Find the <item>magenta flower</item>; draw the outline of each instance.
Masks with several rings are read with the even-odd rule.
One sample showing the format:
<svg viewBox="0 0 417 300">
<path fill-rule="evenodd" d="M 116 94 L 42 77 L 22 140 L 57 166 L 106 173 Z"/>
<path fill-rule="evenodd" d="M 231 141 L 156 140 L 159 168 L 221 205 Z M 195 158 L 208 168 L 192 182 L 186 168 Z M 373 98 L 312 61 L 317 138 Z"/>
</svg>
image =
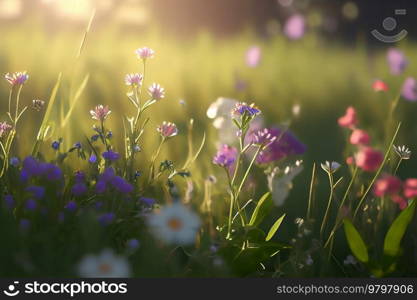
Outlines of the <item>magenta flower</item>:
<svg viewBox="0 0 417 300">
<path fill-rule="evenodd" d="M 103 158 L 110 161 L 115 161 L 119 159 L 120 158 L 120 154 L 111 150 L 107 151 L 106 151 L 102 153 Z"/>
<path fill-rule="evenodd" d="M 213 164 L 218 165 L 222 167 L 229 168 L 229 170 L 232 168 L 236 160 L 238 151 L 237 150 L 237 149 L 228 145 L 222 145 L 220 149 L 217 152 L 213 159 Z"/>
<path fill-rule="evenodd" d="M 153 100 L 159 100 L 165 97 L 165 92 L 164 88 L 159 85 L 160 84 L 154 83 L 148 88 L 148 92 L 150 96 L 151 96 Z"/>
<path fill-rule="evenodd" d="M 415 78 L 409 77 L 407 77 L 402 87 L 402 95 L 406 100 L 414 102 L 415 101 L 417 101 L 417 82 Z"/>
<path fill-rule="evenodd" d="M 370 140 L 370 136 L 369 135 L 366 131 L 360 129 L 356 129 L 352 131 L 350 138 L 350 143 L 354 145 L 365 145 L 369 144 Z"/>
<path fill-rule="evenodd" d="M 99 105 L 95 107 L 94 110 L 90 110 L 90 113 L 93 119 L 103 122 L 108 116 L 111 112 L 108 106 Z"/>
<path fill-rule="evenodd" d="M 417 179 L 415 178 L 410 178 L 406 180 L 404 186 L 404 196 L 409 199 L 417 197 Z"/>
<path fill-rule="evenodd" d="M 29 76 L 26 71 L 21 72 L 9 73 L 5 74 L 5 79 L 13 86 L 22 85 L 28 80 Z"/>
<path fill-rule="evenodd" d="M 408 64 L 408 61 L 404 54 L 401 50 L 394 48 L 390 48 L 387 53 L 387 61 L 392 75 L 399 75 L 403 73 Z"/>
<path fill-rule="evenodd" d="M 11 128 L 12 130 L 12 126 L 6 122 L 0 122 L 0 138 L 1 138 L 5 135 L 10 131 Z"/>
<path fill-rule="evenodd" d="M 305 19 L 302 15 L 298 14 L 291 16 L 286 22 L 284 26 L 284 33 L 289 39 L 296 40 L 302 38 L 305 32 Z"/>
<path fill-rule="evenodd" d="M 140 59 L 145 60 L 149 58 L 153 58 L 155 53 L 155 51 L 150 48 L 146 47 L 144 47 L 137 49 L 135 52 Z"/>
<path fill-rule="evenodd" d="M 251 117 L 253 117 L 260 114 L 261 112 L 261 110 L 254 105 L 256 104 L 253 103 L 249 105 L 245 102 L 238 102 L 232 110 L 232 116 L 242 116 L 246 114 L 247 115 Z"/>
<path fill-rule="evenodd" d="M 168 138 L 176 136 L 178 134 L 178 130 L 177 126 L 173 123 L 164 121 L 161 125 L 157 127 L 157 131 L 160 133 L 163 138 Z"/>
<path fill-rule="evenodd" d="M 370 147 L 364 147 L 360 149 L 360 151 L 356 154 L 355 159 L 355 161 L 357 166 L 365 171 L 369 172 L 373 172 L 377 170 L 379 168 L 383 161 L 384 157 L 382 153 L 381 152 Z"/>
<path fill-rule="evenodd" d="M 398 177 L 386 174 L 376 181 L 373 190 L 375 196 L 380 197 L 387 195 L 391 196 L 399 193 L 402 187 L 402 183 L 400 179 Z"/>
<path fill-rule="evenodd" d="M 381 80 L 375 80 L 372 85 L 373 90 L 376 92 L 382 92 L 380 91 L 387 92 L 389 90 L 389 86 L 384 82 Z"/>
<path fill-rule="evenodd" d="M 246 53 L 246 64 L 250 67 L 255 67 L 259 65 L 261 58 L 261 48 L 258 46 L 253 46 L 249 48 Z"/>
<path fill-rule="evenodd" d="M 125 76 L 125 84 L 129 86 L 141 86 L 143 81 L 143 75 L 139 73 L 130 73 Z"/>
</svg>

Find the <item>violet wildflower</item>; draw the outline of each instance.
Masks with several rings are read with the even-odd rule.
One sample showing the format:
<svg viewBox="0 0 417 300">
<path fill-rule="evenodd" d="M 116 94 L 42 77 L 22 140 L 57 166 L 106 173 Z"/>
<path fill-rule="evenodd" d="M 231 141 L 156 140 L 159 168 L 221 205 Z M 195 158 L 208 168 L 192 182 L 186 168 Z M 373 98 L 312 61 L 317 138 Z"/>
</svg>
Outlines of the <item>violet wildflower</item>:
<svg viewBox="0 0 417 300">
<path fill-rule="evenodd" d="M 148 94 L 151 96 L 152 100 L 159 100 L 165 97 L 165 92 L 164 88 L 159 85 L 160 84 L 154 83 L 148 88 Z"/>
<path fill-rule="evenodd" d="M 37 111 L 41 111 L 43 108 L 45 104 L 45 101 L 37 99 L 33 100 L 32 101 L 32 108 Z"/>
<path fill-rule="evenodd" d="M 36 210 L 37 206 L 37 202 L 34 200 L 32 199 L 30 199 L 26 201 L 25 205 L 25 209 L 27 210 L 32 211 Z"/>
<path fill-rule="evenodd" d="M 258 164 L 264 164 L 269 163 L 274 161 L 278 161 L 286 157 L 293 155 L 299 155 L 303 154 L 306 150 L 306 146 L 299 141 L 289 130 L 285 130 L 277 128 L 270 128 L 269 132 L 272 136 L 276 136 L 276 139 L 266 148 L 261 151 L 258 156 L 256 160 Z"/>
<path fill-rule="evenodd" d="M 5 79 L 13 86 L 22 85 L 28 80 L 29 76 L 26 71 L 21 72 L 9 73 L 5 74 Z"/>
<path fill-rule="evenodd" d="M 92 163 L 92 164 L 97 162 L 97 156 L 93 154 L 91 154 L 89 158 L 89 162 Z"/>
<path fill-rule="evenodd" d="M 286 36 L 290 39 L 295 40 L 299 39 L 303 37 L 305 32 L 305 19 L 302 15 L 298 14 L 291 16 L 286 22 L 284 26 L 284 32 Z"/>
<path fill-rule="evenodd" d="M 93 119 L 96 120 L 103 122 L 109 116 L 111 112 L 108 106 L 99 105 L 95 107 L 94 110 L 90 110 L 90 113 Z"/>
<path fill-rule="evenodd" d="M 107 135 L 106 136 L 107 139 L 111 139 L 113 136 L 113 135 L 112 131 L 108 131 Z"/>
<path fill-rule="evenodd" d="M 157 127 L 157 130 L 163 138 L 168 138 L 176 136 L 178 134 L 178 130 L 177 126 L 173 123 L 164 121 L 161 125 Z"/>
<path fill-rule="evenodd" d="M 18 158 L 17 157 L 14 157 L 10 158 L 10 165 L 15 166 L 13 167 L 17 167 L 18 166 L 20 162 Z"/>
<path fill-rule="evenodd" d="M 402 87 L 402 96 L 407 100 L 412 102 L 417 101 L 417 82 L 415 78 L 409 77 L 407 77 Z"/>
<path fill-rule="evenodd" d="M 217 152 L 213 159 L 213 164 L 218 165 L 222 167 L 229 168 L 229 169 L 232 167 L 236 160 L 237 156 L 237 149 L 228 145 L 223 145 Z"/>
<path fill-rule="evenodd" d="M 115 218 L 115 214 L 111 212 L 107 213 L 105 213 L 98 217 L 98 219 L 99 223 L 103 226 L 109 225 L 113 222 Z"/>
<path fill-rule="evenodd" d="M 249 105 L 245 102 L 238 102 L 232 110 L 232 116 L 241 116 L 239 117 L 245 116 L 254 117 L 260 114 L 261 112 L 261 110 L 254 105 L 256 104 L 253 103 Z"/>
<path fill-rule="evenodd" d="M 135 239 L 131 239 L 127 241 L 127 248 L 129 248 L 129 250 L 135 250 L 139 248 L 140 244 L 139 240 Z"/>
<path fill-rule="evenodd" d="M 266 128 L 265 129 L 257 131 L 253 136 L 253 143 L 263 149 L 267 147 L 273 143 L 277 138 L 277 136 L 273 133 L 275 132 L 270 132 L 270 130 Z"/>
<path fill-rule="evenodd" d="M 146 206 L 151 207 L 156 203 L 155 199 L 146 197 L 142 197 L 139 199 L 141 203 L 142 203 Z"/>
<path fill-rule="evenodd" d="M 53 141 L 51 145 L 51 147 L 55 150 L 59 150 L 61 142 L 59 141 Z"/>
<path fill-rule="evenodd" d="M 246 64 L 250 67 L 254 67 L 258 66 L 261 59 L 261 48 L 258 46 L 253 46 L 249 48 L 246 53 Z"/>
<path fill-rule="evenodd" d="M 77 209 L 77 203 L 74 201 L 70 201 L 65 205 L 65 209 L 71 212 L 75 212 Z"/>
<path fill-rule="evenodd" d="M 46 164 L 45 173 L 47 179 L 51 181 L 55 181 L 59 180 L 63 178 L 62 170 L 57 166 L 53 164 Z"/>
<path fill-rule="evenodd" d="M 3 198 L 6 205 L 9 210 L 10 208 L 10 210 L 14 208 L 16 204 L 14 199 L 12 195 L 8 194 L 9 195 L 5 195 L 4 198 Z"/>
<path fill-rule="evenodd" d="M 21 230 L 25 231 L 29 229 L 31 224 L 29 220 L 27 219 L 21 219 L 19 222 L 19 226 Z"/>
<path fill-rule="evenodd" d="M 96 193 L 101 194 L 105 192 L 107 187 L 107 185 L 105 181 L 101 180 L 97 181 L 95 188 Z"/>
<path fill-rule="evenodd" d="M 119 192 L 127 194 L 127 193 L 131 193 L 133 190 L 134 189 L 132 185 L 119 176 L 114 176 L 111 180 L 111 184 L 112 184 L 114 188 L 116 188 Z"/>
<path fill-rule="evenodd" d="M 138 58 L 143 60 L 145 61 L 149 58 L 153 58 L 155 53 L 155 51 L 148 47 L 143 47 L 138 49 L 134 52 L 137 54 Z"/>
<path fill-rule="evenodd" d="M 88 190 L 87 185 L 83 182 L 78 182 L 73 185 L 71 189 L 72 194 L 76 196 L 80 196 L 86 194 Z"/>
<path fill-rule="evenodd" d="M 6 122 L 0 122 L 0 138 L 1 138 L 7 134 L 13 127 Z"/>
<path fill-rule="evenodd" d="M 139 87 L 142 85 L 143 79 L 143 75 L 138 73 L 130 73 L 132 74 L 127 74 L 125 77 L 125 84 L 129 86 L 138 87 Z"/>
<path fill-rule="evenodd" d="M 92 137 L 90 138 L 92 142 L 94 142 L 98 140 L 100 136 L 100 135 L 97 134 L 97 135 L 90 136 Z"/>
<path fill-rule="evenodd" d="M 408 60 L 407 59 L 402 51 L 396 48 L 390 48 L 387 53 L 387 61 L 392 75 L 399 75 L 403 73 L 408 64 Z"/>
<path fill-rule="evenodd" d="M 106 151 L 102 153 L 103 158 L 110 161 L 115 161 L 119 159 L 120 158 L 120 154 L 111 150 L 107 151 Z"/>
<path fill-rule="evenodd" d="M 31 196 L 35 198 L 36 199 L 42 199 L 45 195 L 45 188 L 41 186 L 39 186 L 31 185 L 26 188 L 26 191 L 31 194 Z"/>
</svg>

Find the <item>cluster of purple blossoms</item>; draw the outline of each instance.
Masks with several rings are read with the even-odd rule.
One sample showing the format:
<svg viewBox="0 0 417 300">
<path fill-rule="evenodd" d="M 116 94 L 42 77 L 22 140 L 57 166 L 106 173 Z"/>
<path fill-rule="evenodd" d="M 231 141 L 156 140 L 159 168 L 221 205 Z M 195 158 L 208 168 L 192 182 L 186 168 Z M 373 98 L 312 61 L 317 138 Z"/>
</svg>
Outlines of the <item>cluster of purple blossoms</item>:
<svg viewBox="0 0 417 300">
<path fill-rule="evenodd" d="M 5 74 L 5 79 L 13 86 L 22 85 L 28 80 L 29 76 L 26 71 L 21 72 L 9 73 Z"/>
<path fill-rule="evenodd" d="M 111 167 L 109 167 L 100 175 L 95 188 L 97 193 L 101 194 L 106 192 L 109 187 L 110 186 L 114 187 L 116 190 L 122 193 L 127 194 L 132 192 L 134 188 L 132 185 L 121 177 L 116 175 L 114 169 Z"/>
<path fill-rule="evenodd" d="M 270 131 L 269 129 L 265 128 L 265 129 L 257 131 L 257 132 L 253 134 L 253 144 L 258 146 L 262 148 L 263 149 L 267 147 L 273 143 L 277 138 L 277 136 L 271 132 Z"/>
<path fill-rule="evenodd" d="M 303 154 L 306 150 L 306 146 L 302 143 L 289 131 L 284 129 L 276 128 L 271 128 L 267 130 L 271 137 L 275 137 L 274 141 L 266 148 L 261 151 L 258 156 L 256 160 L 258 164 L 264 164 L 269 163 L 274 161 L 278 161 L 286 157 L 293 155 L 299 155 Z M 252 142 L 254 142 L 255 137 L 252 137 Z"/>
<path fill-rule="evenodd" d="M 232 111 L 232 116 L 241 116 L 248 115 L 246 116 L 254 117 L 260 114 L 261 112 L 261 110 L 257 107 L 256 107 L 254 103 L 253 103 L 249 105 L 247 103 L 243 102 L 240 102 L 236 104 Z"/>
<path fill-rule="evenodd" d="M 387 61 L 392 75 L 399 75 L 403 73 L 409 62 L 402 51 L 396 48 L 390 48 L 387 53 Z"/>
<path fill-rule="evenodd" d="M 31 185 L 32 186 L 28 186 L 25 190 L 34 198 L 39 200 L 43 198 L 44 198 L 45 194 L 45 188 L 41 186 Z"/>
<path fill-rule="evenodd" d="M 114 220 L 116 216 L 115 215 L 113 212 L 108 212 L 103 214 L 98 217 L 98 220 L 101 225 L 104 226 L 110 225 Z"/>
<path fill-rule="evenodd" d="M 415 78 L 409 77 L 407 77 L 403 85 L 401 93 L 403 97 L 407 100 L 412 102 L 417 101 L 417 81 Z"/>
<path fill-rule="evenodd" d="M 213 164 L 218 165 L 222 167 L 228 168 L 230 170 L 233 166 L 236 160 L 238 152 L 236 148 L 228 145 L 222 145 L 220 149 L 217 152 L 213 159 Z"/>
<path fill-rule="evenodd" d="M 103 158 L 109 161 L 115 161 L 119 159 L 120 158 L 120 154 L 111 150 L 109 150 L 102 153 Z"/>
<path fill-rule="evenodd" d="M 125 81 L 126 85 L 130 86 L 134 86 L 139 87 L 142 85 L 143 79 L 143 75 L 139 73 L 130 73 L 125 76 Z"/>
<path fill-rule="evenodd" d="M 11 128 L 12 130 L 12 126 L 6 122 L 0 122 L 0 138 L 1 138 L 7 134 L 10 130 Z"/>
<path fill-rule="evenodd" d="M 75 174 L 75 182 L 71 190 L 72 194 L 76 196 L 81 196 L 87 193 L 88 189 L 88 188 L 85 181 L 85 175 L 83 172 L 79 171 L 78 170 Z"/>
<path fill-rule="evenodd" d="M 65 205 L 65 209 L 70 212 L 75 212 L 77 209 L 77 203 L 74 201 L 70 201 Z"/>
<path fill-rule="evenodd" d="M 40 162 L 34 158 L 29 156 L 24 159 L 23 163 L 23 167 L 20 174 L 20 177 L 23 182 L 29 181 L 28 180 L 33 177 L 43 177 L 50 181 L 58 181 L 63 179 L 63 174 L 61 169 L 57 166 L 51 163 Z"/>
</svg>

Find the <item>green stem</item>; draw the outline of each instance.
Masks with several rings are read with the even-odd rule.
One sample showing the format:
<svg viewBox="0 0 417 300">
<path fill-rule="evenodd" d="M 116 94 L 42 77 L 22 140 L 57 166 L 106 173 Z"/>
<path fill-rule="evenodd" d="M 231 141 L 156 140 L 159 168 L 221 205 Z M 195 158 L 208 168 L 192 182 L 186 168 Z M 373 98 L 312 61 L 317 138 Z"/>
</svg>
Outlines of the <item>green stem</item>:
<svg viewBox="0 0 417 300">
<path fill-rule="evenodd" d="M 325 213 L 320 229 L 320 236 L 324 235 L 323 234 L 324 229 L 327 222 L 328 216 L 330 209 L 331 203 L 333 198 L 334 190 L 334 184 L 333 175 L 330 170 L 328 173 L 330 188 L 330 193 L 329 195 L 327 207 Z"/>
<path fill-rule="evenodd" d="M 154 156 L 152 158 L 150 166 L 149 177 L 149 185 L 154 179 L 154 165 L 156 160 L 159 155 L 162 148 L 162 146 L 166 139 L 163 137 L 161 140 L 161 141 Z"/>
<path fill-rule="evenodd" d="M 14 125 L 16 126 L 17 121 L 19 113 L 19 107 L 20 97 L 23 86 L 24 85 L 20 85 L 17 93 L 16 102 L 15 114 Z"/>
<path fill-rule="evenodd" d="M 310 219 L 311 215 L 312 202 L 313 194 L 314 185 L 315 177 L 316 164 L 314 162 L 313 164 L 312 175 L 311 177 L 309 193 L 308 204 L 306 218 L 308 220 Z"/>
<path fill-rule="evenodd" d="M 396 175 L 402 162 L 403 158 L 400 157 L 400 158 L 393 172 L 393 175 Z"/>
<path fill-rule="evenodd" d="M 398 125 L 396 130 L 386 150 L 383 161 L 375 174 L 370 184 L 361 198 L 357 207 L 354 213 L 353 218 L 354 220 L 356 216 L 366 197 L 373 186 L 376 180 L 380 174 L 383 168 L 387 161 L 389 155 L 398 133 L 401 126 L 401 121 Z"/>
<path fill-rule="evenodd" d="M 250 163 L 243 177 L 236 194 L 236 201 L 238 201 L 239 196 L 245 182 L 255 161 L 259 154 L 262 148 L 262 146 L 259 146 Z"/>
</svg>

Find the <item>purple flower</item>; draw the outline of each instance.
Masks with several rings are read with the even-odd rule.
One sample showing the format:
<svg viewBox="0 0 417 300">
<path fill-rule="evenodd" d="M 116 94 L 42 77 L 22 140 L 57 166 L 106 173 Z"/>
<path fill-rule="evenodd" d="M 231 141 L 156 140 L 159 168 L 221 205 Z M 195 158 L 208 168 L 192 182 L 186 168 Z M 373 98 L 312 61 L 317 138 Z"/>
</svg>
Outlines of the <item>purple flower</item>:
<svg viewBox="0 0 417 300">
<path fill-rule="evenodd" d="M 14 208 L 15 207 L 15 203 L 14 199 L 12 195 L 9 194 L 4 196 L 4 201 L 6 205 L 10 210 Z"/>
<path fill-rule="evenodd" d="M 298 14 L 294 14 L 296 15 L 291 16 L 286 22 L 284 26 L 284 34 L 290 39 L 295 40 L 299 39 L 303 37 L 305 32 L 305 19 L 302 15 Z"/>
<path fill-rule="evenodd" d="M 120 156 L 119 153 L 115 152 L 111 150 L 107 151 L 102 153 L 103 158 L 110 161 L 114 161 L 118 159 L 119 159 Z"/>
<path fill-rule="evenodd" d="M 13 127 L 7 123 L 5 122 L 0 122 L 0 138 L 2 137 L 10 131 Z"/>
<path fill-rule="evenodd" d="M 44 197 L 45 193 L 45 188 L 41 186 L 39 186 L 31 185 L 26 188 L 26 191 L 30 193 L 32 197 L 34 197 L 36 199 L 42 199 Z"/>
<path fill-rule="evenodd" d="M 232 111 L 232 116 L 240 116 L 247 115 L 251 117 L 253 117 L 260 114 L 261 113 L 260 109 L 257 108 L 254 103 L 253 103 L 249 105 L 247 103 L 243 102 L 240 102 L 236 104 Z"/>
<path fill-rule="evenodd" d="M 140 198 L 140 202 L 141 202 L 145 205 L 151 207 L 155 204 L 156 200 L 152 198 L 142 197 Z"/>
<path fill-rule="evenodd" d="M 21 72 L 9 73 L 5 74 L 5 78 L 12 86 L 21 85 L 22 85 L 28 80 L 29 76 L 26 71 Z"/>
<path fill-rule="evenodd" d="M 77 205 L 75 201 L 70 201 L 66 204 L 65 209 L 71 212 L 75 212 L 77 208 Z"/>
<path fill-rule="evenodd" d="M 51 181 L 54 181 L 62 179 L 63 175 L 61 169 L 57 166 L 53 164 L 46 164 L 45 174 L 47 179 Z"/>
<path fill-rule="evenodd" d="M 391 74 L 395 75 L 399 75 L 403 73 L 408 64 L 408 60 L 407 59 L 402 51 L 396 48 L 389 48 L 387 54 L 387 60 L 390 70 Z"/>
<path fill-rule="evenodd" d="M 115 172 L 113 168 L 112 167 L 108 167 L 110 168 L 105 169 L 103 173 L 100 176 L 100 180 L 105 181 L 103 182 L 108 182 L 115 176 Z"/>
<path fill-rule="evenodd" d="M 139 240 L 135 239 L 131 239 L 127 241 L 127 247 L 131 250 L 135 250 L 139 248 L 140 244 Z"/>
<path fill-rule="evenodd" d="M 80 196 L 86 194 L 88 190 L 87 185 L 83 182 L 78 182 L 73 185 L 71 190 L 72 194 L 76 196 Z"/>
<path fill-rule="evenodd" d="M 223 145 L 218 151 L 214 157 L 213 160 L 213 164 L 219 165 L 219 166 L 228 168 L 230 169 L 233 165 L 237 157 L 237 149 L 233 147 L 227 145 Z"/>
<path fill-rule="evenodd" d="M 114 188 L 116 188 L 119 192 L 124 193 L 129 193 L 133 191 L 133 186 L 129 183 L 125 181 L 122 177 L 118 176 L 114 176 L 111 180 L 111 184 L 112 184 Z"/>
<path fill-rule="evenodd" d="M 97 156 L 93 154 L 91 154 L 91 156 L 89 158 L 89 162 L 92 163 L 92 164 L 97 162 Z"/>
<path fill-rule="evenodd" d="M 278 128 L 269 128 L 269 133 L 273 136 L 277 137 L 268 147 L 260 152 L 257 158 L 257 163 L 262 164 L 268 163 L 280 160 L 291 155 L 299 155 L 303 154 L 306 150 L 306 146 L 303 144 L 288 130 L 284 131 Z"/>
<path fill-rule="evenodd" d="M 406 100 L 414 102 L 415 101 L 417 101 L 417 82 L 415 78 L 409 77 L 407 77 L 402 87 L 402 95 Z"/>
<path fill-rule="evenodd" d="M 100 180 L 98 181 L 97 182 L 95 188 L 96 193 L 101 194 L 105 192 L 106 190 L 106 185 L 107 185 L 105 181 L 104 180 Z"/>
<path fill-rule="evenodd" d="M 25 204 L 25 208 L 30 211 L 32 211 L 36 210 L 37 206 L 37 202 L 35 200 L 31 199 L 30 199 L 28 200 L 27 200 Z"/>
<path fill-rule="evenodd" d="M 25 231 L 29 229 L 30 228 L 30 224 L 31 224 L 29 220 L 27 219 L 21 219 L 19 223 L 20 229 Z"/>
<path fill-rule="evenodd" d="M 52 141 L 51 147 L 55 150 L 59 150 L 60 146 L 60 141 L 54 141 L 53 143 Z"/>
<path fill-rule="evenodd" d="M 250 67 L 257 67 L 261 59 L 261 48 L 258 46 L 253 46 L 249 48 L 246 53 L 246 64 Z"/>
<path fill-rule="evenodd" d="M 253 143 L 263 148 L 263 149 L 267 147 L 273 143 L 277 138 L 277 136 L 272 132 L 270 132 L 270 130 L 266 128 L 265 129 L 257 131 L 253 136 Z"/>
<path fill-rule="evenodd" d="M 91 136 L 91 141 L 94 142 L 98 140 L 100 136 L 101 135 L 96 134 L 98 135 L 95 135 Z"/>
<path fill-rule="evenodd" d="M 77 171 L 76 173 L 75 171 L 75 180 L 77 183 L 84 182 L 85 180 L 85 173 L 81 171 Z"/>
<path fill-rule="evenodd" d="M 109 225 L 113 222 L 115 218 L 115 214 L 111 212 L 110 213 L 106 213 L 98 217 L 98 219 L 99 223 L 103 226 Z"/>
<path fill-rule="evenodd" d="M 154 83 L 148 88 L 148 94 L 151 96 L 152 100 L 159 100 L 165 97 L 165 91 L 163 87 L 160 84 Z"/>
<path fill-rule="evenodd" d="M 18 166 L 20 162 L 18 158 L 17 157 L 14 157 L 10 158 L 10 165 L 15 166 L 13 167 L 17 167 Z"/>
<path fill-rule="evenodd" d="M 143 75 L 138 73 L 130 73 L 125 76 L 125 84 L 129 86 L 133 86 L 140 87 L 142 84 L 143 79 Z"/>
</svg>

